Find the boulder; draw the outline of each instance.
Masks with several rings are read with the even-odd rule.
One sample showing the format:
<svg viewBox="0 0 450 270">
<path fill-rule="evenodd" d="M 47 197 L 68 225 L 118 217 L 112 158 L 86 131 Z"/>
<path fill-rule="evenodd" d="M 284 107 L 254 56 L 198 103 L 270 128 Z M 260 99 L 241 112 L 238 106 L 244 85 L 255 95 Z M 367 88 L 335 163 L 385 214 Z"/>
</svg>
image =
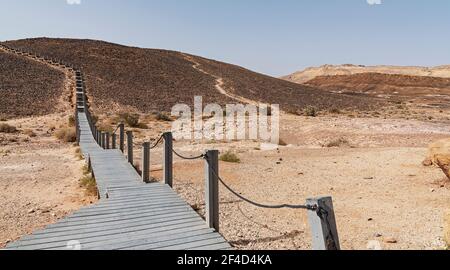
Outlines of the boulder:
<svg viewBox="0 0 450 270">
<path fill-rule="evenodd" d="M 429 150 L 429 154 L 427 158 L 424 162 L 423 165 L 424 165 L 428 164 L 428 160 L 432 162 L 432 164 L 439 166 L 447 177 L 448 177 L 450 181 L 450 139 L 443 139 L 445 140 L 440 140 L 430 145 Z"/>
</svg>

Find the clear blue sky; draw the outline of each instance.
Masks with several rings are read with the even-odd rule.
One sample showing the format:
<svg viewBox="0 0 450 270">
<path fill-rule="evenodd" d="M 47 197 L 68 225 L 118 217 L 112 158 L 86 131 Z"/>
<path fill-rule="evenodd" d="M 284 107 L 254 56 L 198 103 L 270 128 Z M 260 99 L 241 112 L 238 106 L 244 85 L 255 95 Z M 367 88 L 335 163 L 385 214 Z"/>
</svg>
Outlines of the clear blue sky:
<svg viewBox="0 0 450 270">
<path fill-rule="evenodd" d="M 82 0 L 80 5 L 68 5 L 66 0 L 0 0 L 0 40 L 5 40 L 45 36 L 99 39 L 133 46 L 178 50 L 240 65 L 264 73 L 276 76 L 284 75 L 309 66 L 349 63 L 371 65 L 380 64 L 433 66 L 450 63 L 450 0 L 383 0 L 381 5 L 370 5 L 366 2 L 380 0 Z"/>
</svg>

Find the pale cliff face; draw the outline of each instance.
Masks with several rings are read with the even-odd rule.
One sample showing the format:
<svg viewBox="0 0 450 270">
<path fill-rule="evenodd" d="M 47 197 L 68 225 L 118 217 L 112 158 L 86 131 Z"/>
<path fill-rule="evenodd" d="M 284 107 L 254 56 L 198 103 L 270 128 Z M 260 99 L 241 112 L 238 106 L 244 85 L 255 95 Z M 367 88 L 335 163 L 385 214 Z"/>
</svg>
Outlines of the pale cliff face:
<svg viewBox="0 0 450 270">
<path fill-rule="evenodd" d="M 347 65 L 324 65 L 324 66 L 308 68 L 302 71 L 297 72 L 281 78 L 283 79 L 298 83 L 305 83 L 319 76 L 351 75 L 362 73 L 375 73 L 392 74 L 416 76 L 426 76 L 437 77 L 450 78 L 450 65 L 434 67 L 428 68 L 429 67 L 399 66 L 369 66 Z"/>
</svg>

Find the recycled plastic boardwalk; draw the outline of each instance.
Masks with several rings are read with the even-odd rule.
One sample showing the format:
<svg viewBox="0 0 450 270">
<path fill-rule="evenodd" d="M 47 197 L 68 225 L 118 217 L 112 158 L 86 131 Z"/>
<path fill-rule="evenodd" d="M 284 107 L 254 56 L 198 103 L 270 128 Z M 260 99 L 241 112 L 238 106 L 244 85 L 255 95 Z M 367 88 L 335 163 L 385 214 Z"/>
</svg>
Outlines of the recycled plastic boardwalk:
<svg viewBox="0 0 450 270">
<path fill-rule="evenodd" d="M 65 218 L 41 231 L 36 232 L 8 245 L 6 250 L 64 250 L 71 249 L 94 250 L 206 250 L 231 249 L 231 247 L 221 235 L 208 227 L 203 219 L 183 200 L 168 186 L 160 183 L 144 184 L 135 170 L 127 161 L 119 150 L 105 150 L 98 146 L 91 133 L 85 113 L 80 111 L 78 115 L 80 128 L 80 147 L 84 155 L 90 157 L 93 171 L 96 179 L 101 199 L 97 204 L 83 209 Z"/>
</svg>

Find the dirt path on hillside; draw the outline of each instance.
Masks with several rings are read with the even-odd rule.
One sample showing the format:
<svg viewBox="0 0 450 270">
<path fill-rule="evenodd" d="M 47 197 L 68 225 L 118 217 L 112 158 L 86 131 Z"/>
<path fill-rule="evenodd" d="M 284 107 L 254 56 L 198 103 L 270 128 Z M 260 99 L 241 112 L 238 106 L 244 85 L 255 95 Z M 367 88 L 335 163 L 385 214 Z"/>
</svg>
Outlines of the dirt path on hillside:
<svg viewBox="0 0 450 270">
<path fill-rule="evenodd" d="M 195 60 L 192 56 L 185 54 L 183 54 L 186 60 L 190 61 L 193 65 L 193 68 L 204 74 L 214 78 L 216 81 L 215 87 L 219 93 L 237 101 L 238 102 L 242 103 L 247 104 L 259 105 L 259 103 L 255 101 L 236 95 L 230 93 L 226 91 L 224 87 L 225 83 L 223 78 L 210 73 L 201 68 L 201 64 Z"/>
<path fill-rule="evenodd" d="M 55 107 L 57 112 L 65 112 L 72 111 L 71 107 L 75 102 L 75 94 L 74 96 L 75 88 L 75 79 L 73 73 L 64 68 L 58 66 L 52 65 L 44 61 L 30 57 L 25 55 L 19 56 L 13 53 L 6 51 L 4 48 L 0 47 L 0 51 L 20 57 L 26 58 L 27 60 L 36 62 L 58 71 L 64 74 L 64 81 L 62 91 L 57 103 Z"/>
</svg>

